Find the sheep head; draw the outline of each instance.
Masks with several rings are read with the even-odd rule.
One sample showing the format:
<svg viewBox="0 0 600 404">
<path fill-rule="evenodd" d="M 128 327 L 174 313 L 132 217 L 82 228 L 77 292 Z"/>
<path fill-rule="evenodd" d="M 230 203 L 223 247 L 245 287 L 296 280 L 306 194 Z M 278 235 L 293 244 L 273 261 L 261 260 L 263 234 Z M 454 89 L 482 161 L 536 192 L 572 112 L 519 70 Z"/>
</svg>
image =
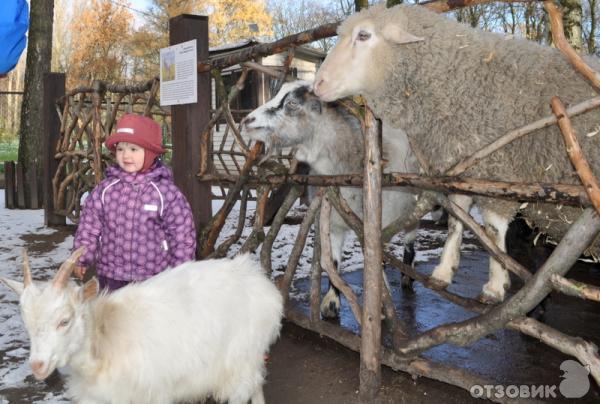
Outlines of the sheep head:
<svg viewBox="0 0 600 404">
<path fill-rule="evenodd" d="M 423 41 L 423 39 L 412 34 L 405 29 L 406 24 L 401 13 L 396 12 L 393 18 L 386 18 L 385 3 L 364 10 L 348 18 L 338 29 L 338 42 L 328 55 L 318 71 L 315 78 L 314 91 L 322 100 L 330 102 L 347 96 L 363 94 L 364 95 L 373 94 L 384 85 L 386 77 L 393 64 L 389 56 L 393 54 L 393 46 Z"/>
<path fill-rule="evenodd" d="M 69 358 L 79 349 L 84 337 L 84 330 L 83 317 L 84 303 L 97 294 L 98 288 L 97 280 L 93 279 L 82 287 L 76 286 L 73 282 L 69 282 L 69 278 L 79 258 L 85 251 L 83 247 L 75 251 L 61 266 L 52 280 L 45 282 L 33 282 L 27 254 L 24 250 L 23 259 L 24 281 L 20 282 L 4 278 L 0 280 L 19 295 L 21 314 L 30 338 L 31 345 L 29 362 L 34 376 L 39 380 L 45 379 L 58 367 L 65 366 Z"/>
</svg>

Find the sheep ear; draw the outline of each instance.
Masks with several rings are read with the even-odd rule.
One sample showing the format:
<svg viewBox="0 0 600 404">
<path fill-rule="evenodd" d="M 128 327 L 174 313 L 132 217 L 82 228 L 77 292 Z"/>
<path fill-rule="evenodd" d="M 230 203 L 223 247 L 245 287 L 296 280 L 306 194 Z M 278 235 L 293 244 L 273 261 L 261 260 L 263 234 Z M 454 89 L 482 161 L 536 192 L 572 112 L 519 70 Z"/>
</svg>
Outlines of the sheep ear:
<svg viewBox="0 0 600 404">
<path fill-rule="evenodd" d="M 0 281 L 3 283 L 18 294 L 19 296 L 23 293 L 24 289 L 24 284 L 20 282 L 9 279 L 2 277 L 0 277 Z"/>
<path fill-rule="evenodd" d="M 412 34 L 404 30 L 397 25 L 396 24 L 388 23 L 383 28 L 381 31 L 384 38 L 388 41 L 398 44 L 405 44 L 417 42 L 424 41 L 424 38 L 415 36 Z"/>
<path fill-rule="evenodd" d="M 96 277 L 93 277 L 82 286 L 81 293 L 82 301 L 86 301 L 93 298 L 97 296 L 99 291 L 99 283 Z"/>
</svg>

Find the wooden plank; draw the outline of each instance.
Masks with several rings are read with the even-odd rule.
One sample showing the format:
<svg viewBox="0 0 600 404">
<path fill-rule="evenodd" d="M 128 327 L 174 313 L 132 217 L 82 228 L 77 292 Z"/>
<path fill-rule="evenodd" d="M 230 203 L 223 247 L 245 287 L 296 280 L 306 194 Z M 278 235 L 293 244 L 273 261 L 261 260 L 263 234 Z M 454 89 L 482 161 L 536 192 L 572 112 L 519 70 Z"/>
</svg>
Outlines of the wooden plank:
<svg viewBox="0 0 600 404">
<path fill-rule="evenodd" d="M 379 138 L 381 126 L 377 122 L 368 108 L 365 115 L 365 147 L 363 197 L 364 239 L 363 309 L 361 327 L 360 373 L 359 398 L 362 402 L 371 402 L 375 400 L 378 394 L 381 381 L 381 332 L 382 288 L 382 251 L 381 230 L 382 216 L 381 193 L 382 168 L 381 163 L 381 152 Z"/>
<path fill-rule="evenodd" d="M 44 208 L 44 222 L 46 226 L 66 225 L 66 217 L 62 215 L 58 215 L 54 213 L 54 203 L 52 179 L 58 168 L 59 161 L 54 158 L 57 143 L 60 138 L 61 123 L 56 111 L 55 101 L 59 98 L 65 95 L 65 74 L 61 73 L 46 73 L 44 76 L 43 89 L 43 144 L 42 148 L 43 152 L 43 180 L 42 205 Z"/>
<path fill-rule="evenodd" d="M 25 185 L 23 168 L 22 164 L 16 163 L 16 188 L 17 204 L 17 208 L 22 209 L 26 209 L 25 196 L 25 189 L 24 185 Z"/>
<path fill-rule="evenodd" d="M 172 106 L 173 170 L 175 183 L 179 187 L 190 203 L 194 216 L 197 232 L 209 222 L 212 215 L 211 202 L 211 184 L 198 181 L 196 175 L 200 168 L 201 144 L 200 135 L 210 120 L 211 85 L 210 72 L 198 74 L 197 86 L 198 102 L 194 104 L 176 105 Z M 196 39 L 198 60 L 204 60 L 208 58 L 208 17 L 202 16 L 183 14 L 169 20 L 170 33 L 169 38 L 169 44 L 172 45 Z M 212 162 L 208 160 L 207 173 L 212 171 Z M 204 151 L 205 156 L 210 154 L 212 150 Z M 206 147 L 212 147 L 212 142 L 207 142 Z"/>
<path fill-rule="evenodd" d="M 32 209 L 40 209 L 40 196 L 38 190 L 38 179 L 36 174 L 37 172 L 37 164 L 33 163 L 29 176 L 30 177 L 28 182 L 30 187 L 31 206 L 29 207 Z"/>
<path fill-rule="evenodd" d="M 16 182 L 15 175 L 15 162 L 11 161 L 4 161 L 5 179 L 5 207 L 8 209 L 16 209 L 16 203 L 15 198 L 16 194 L 15 183 Z"/>
</svg>

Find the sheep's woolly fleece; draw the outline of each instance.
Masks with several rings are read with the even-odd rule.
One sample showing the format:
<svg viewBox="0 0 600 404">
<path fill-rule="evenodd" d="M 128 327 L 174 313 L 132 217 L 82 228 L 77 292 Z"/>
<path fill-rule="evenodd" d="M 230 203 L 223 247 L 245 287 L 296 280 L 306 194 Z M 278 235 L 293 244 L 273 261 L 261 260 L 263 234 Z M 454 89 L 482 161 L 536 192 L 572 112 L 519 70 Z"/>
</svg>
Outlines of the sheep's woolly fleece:
<svg viewBox="0 0 600 404">
<path fill-rule="evenodd" d="M 564 56 L 556 49 L 525 40 L 482 31 L 457 22 L 419 6 L 400 5 L 387 10 L 381 6 L 373 7 L 348 18 L 339 29 L 340 35 L 349 35 L 354 27 L 365 19 L 372 18 L 374 27 L 383 27 L 387 24 L 397 24 L 412 35 L 424 38 L 421 42 L 390 46 L 372 55 L 373 69 L 369 69 L 369 74 L 377 70 L 384 80 L 363 80 L 365 88 L 375 82 L 362 93 L 375 112 L 385 121 L 405 130 L 417 143 L 427 159 L 436 171 L 443 172 L 454 164 L 512 130 L 551 115 L 550 99 L 557 95 L 568 107 L 597 96 L 595 89 L 571 67 Z M 528 135 L 493 153 L 467 172 L 468 176 L 518 182 L 580 183 L 567 155 L 562 137 L 557 125 Z M 559 240 L 581 210 L 565 207 L 557 211 L 554 205 L 529 204 L 523 213 L 544 232 Z M 600 124 L 600 110 L 595 110 L 571 119 L 582 147 L 596 176 L 600 176 L 600 136 L 593 136 Z M 519 204 L 500 203 L 496 200 L 489 204 L 491 209 L 503 215 L 514 214 Z M 587 60 L 599 72 L 598 59 Z"/>
</svg>

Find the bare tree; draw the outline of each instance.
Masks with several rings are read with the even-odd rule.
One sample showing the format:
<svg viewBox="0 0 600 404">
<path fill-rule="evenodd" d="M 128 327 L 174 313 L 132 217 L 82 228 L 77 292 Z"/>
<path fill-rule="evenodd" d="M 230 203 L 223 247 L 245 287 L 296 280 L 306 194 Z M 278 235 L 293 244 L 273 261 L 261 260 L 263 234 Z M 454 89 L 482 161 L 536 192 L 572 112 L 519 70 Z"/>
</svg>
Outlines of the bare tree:
<svg viewBox="0 0 600 404">
<path fill-rule="evenodd" d="M 559 2 L 563 11 L 563 20 L 565 35 L 568 41 L 575 50 L 580 51 L 583 49 L 582 22 L 582 16 L 583 16 L 581 0 L 560 0 Z"/>
<path fill-rule="evenodd" d="M 25 207 L 39 206 L 39 200 L 32 201 L 31 183 L 38 183 L 38 198 L 41 197 L 42 174 L 42 141 L 44 134 L 42 130 L 42 90 L 44 74 L 50 71 L 52 50 L 52 41 L 54 0 L 31 0 L 30 7 L 30 23 L 28 39 L 24 93 L 21 114 L 21 123 L 19 133 L 19 139 L 18 162 L 24 170 Z"/>
<path fill-rule="evenodd" d="M 598 10 L 599 4 L 598 0 L 587 0 L 583 3 L 584 13 L 583 18 L 585 22 L 583 25 L 583 39 L 585 43 L 585 48 L 589 54 L 595 54 L 597 51 L 597 39 L 596 41 L 598 18 Z"/>
<path fill-rule="evenodd" d="M 338 10 L 338 14 L 340 18 L 345 18 L 345 17 L 350 15 L 355 12 L 355 1 L 353 0 L 337 0 L 336 9 Z"/>
<path fill-rule="evenodd" d="M 314 28 L 320 25 L 333 22 L 340 19 L 339 12 L 335 7 L 323 3 L 317 0 L 302 0 L 294 2 L 290 2 L 285 0 L 270 0 L 268 7 L 273 17 L 274 24 L 273 29 L 276 38 L 280 38 L 300 32 Z M 314 42 L 312 45 L 326 53 L 335 44 L 335 38 L 327 38 Z"/>
<path fill-rule="evenodd" d="M 368 8 L 369 4 L 368 0 L 355 0 L 355 11 L 360 11 L 361 9 Z"/>
</svg>

